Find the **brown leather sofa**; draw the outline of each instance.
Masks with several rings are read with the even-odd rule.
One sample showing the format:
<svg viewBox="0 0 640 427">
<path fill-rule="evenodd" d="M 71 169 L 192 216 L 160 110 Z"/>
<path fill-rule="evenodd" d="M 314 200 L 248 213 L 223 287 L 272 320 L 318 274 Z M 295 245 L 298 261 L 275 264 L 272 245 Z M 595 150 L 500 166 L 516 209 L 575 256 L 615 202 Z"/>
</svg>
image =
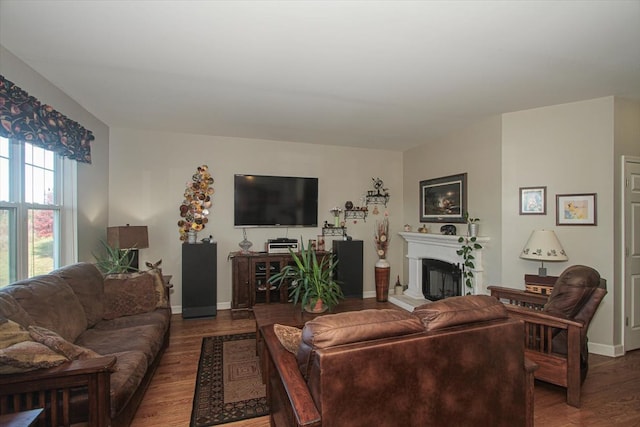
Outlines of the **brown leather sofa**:
<svg viewBox="0 0 640 427">
<path fill-rule="evenodd" d="M 160 270 L 130 275 L 103 276 L 92 263 L 78 263 L 54 271 L 48 274 L 20 281 L 0 289 L 0 414 L 12 413 L 40 407 L 46 408 L 36 425 L 68 426 L 77 423 L 94 427 L 129 425 L 168 343 L 171 313 L 167 292 Z"/>
<path fill-rule="evenodd" d="M 272 426 L 449 426 L 533 426 L 533 372 L 537 366 L 524 360 L 523 323 L 508 318 L 506 310 L 495 298 L 488 296 L 465 296 L 447 299 L 417 308 L 413 313 L 396 310 L 367 310 L 322 316 L 305 324 L 297 351 L 287 350 L 276 332 L 280 325 L 270 325 L 262 328 L 268 360 L 266 374 Z"/>
</svg>

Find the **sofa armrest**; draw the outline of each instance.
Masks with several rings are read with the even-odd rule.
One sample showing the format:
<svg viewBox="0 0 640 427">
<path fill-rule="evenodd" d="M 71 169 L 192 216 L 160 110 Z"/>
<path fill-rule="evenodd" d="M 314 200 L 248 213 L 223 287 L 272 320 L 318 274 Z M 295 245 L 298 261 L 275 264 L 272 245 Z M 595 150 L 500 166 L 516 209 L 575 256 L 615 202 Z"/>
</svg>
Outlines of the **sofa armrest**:
<svg viewBox="0 0 640 427">
<path fill-rule="evenodd" d="M 106 356 L 97 358 L 72 361 L 54 368 L 38 370 L 24 373 L 0 376 L 0 414 L 17 412 L 40 407 L 47 407 L 47 412 L 39 417 L 42 426 L 45 418 L 52 425 L 70 425 L 71 416 L 70 409 L 70 401 L 72 390 L 81 387 L 86 387 L 88 391 L 89 405 L 89 425 L 102 427 L 110 425 L 110 375 L 116 360 L 116 356 Z"/>
<path fill-rule="evenodd" d="M 280 426 L 290 426 L 290 425 L 311 427 L 320 426 L 321 422 L 320 414 L 315 404 L 304 379 L 299 369 L 295 356 L 284 348 L 275 334 L 272 325 L 262 327 L 261 332 L 263 336 L 268 359 L 267 374 L 267 384 L 272 423 L 271 425 Z"/>
</svg>

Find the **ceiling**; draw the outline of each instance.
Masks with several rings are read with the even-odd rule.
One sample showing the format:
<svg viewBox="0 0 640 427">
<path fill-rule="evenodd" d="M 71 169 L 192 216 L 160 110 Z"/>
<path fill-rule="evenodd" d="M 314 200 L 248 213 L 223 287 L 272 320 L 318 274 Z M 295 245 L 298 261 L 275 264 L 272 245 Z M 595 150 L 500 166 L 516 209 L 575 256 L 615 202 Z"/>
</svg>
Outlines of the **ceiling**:
<svg viewBox="0 0 640 427">
<path fill-rule="evenodd" d="M 65 1 L 0 0 L 0 43 L 109 126 L 397 150 L 404 150 L 436 139 L 489 115 L 613 95 L 640 101 L 640 1 L 280 1 Z"/>
</svg>

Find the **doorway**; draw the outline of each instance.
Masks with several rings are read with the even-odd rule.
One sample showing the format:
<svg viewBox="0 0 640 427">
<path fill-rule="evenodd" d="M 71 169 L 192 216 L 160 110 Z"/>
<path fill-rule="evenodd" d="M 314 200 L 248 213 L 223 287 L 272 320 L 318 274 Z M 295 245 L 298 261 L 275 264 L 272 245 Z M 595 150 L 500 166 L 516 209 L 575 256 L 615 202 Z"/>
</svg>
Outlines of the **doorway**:
<svg viewBox="0 0 640 427">
<path fill-rule="evenodd" d="M 623 164 L 623 246 L 624 314 L 623 324 L 624 328 L 624 352 L 640 348 L 640 157 L 623 156 L 622 160 Z"/>
</svg>

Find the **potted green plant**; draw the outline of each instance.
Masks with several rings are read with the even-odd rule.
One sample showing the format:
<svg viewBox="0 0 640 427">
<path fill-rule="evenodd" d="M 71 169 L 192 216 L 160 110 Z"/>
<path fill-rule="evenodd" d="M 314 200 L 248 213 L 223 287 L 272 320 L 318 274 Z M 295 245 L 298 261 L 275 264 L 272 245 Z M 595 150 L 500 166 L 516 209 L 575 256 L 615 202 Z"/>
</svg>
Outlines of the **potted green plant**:
<svg viewBox="0 0 640 427">
<path fill-rule="evenodd" d="M 468 235 L 471 237 L 475 237 L 478 235 L 479 223 L 480 219 L 476 218 L 470 217 L 469 212 L 465 212 L 464 217 L 464 218 L 468 225 Z"/>
<path fill-rule="evenodd" d="M 472 269 L 475 268 L 473 251 L 477 249 L 482 249 L 482 245 L 478 244 L 476 236 L 470 237 L 460 236 L 457 241 L 463 245 L 455 252 L 463 258 L 463 264 L 462 273 L 465 284 L 469 291 L 473 288 L 473 279 L 474 275 Z"/>
<path fill-rule="evenodd" d="M 105 250 L 105 254 L 102 256 L 93 255 L 96 259 L 96 267 L 104 274 L 126 273 L 136 271 L 138 270 L 132 266 L 133 257 L 130 249 L 121 249 L 113 247 L 101 240 L 101 243 Z"/>
<path fill-rule="evenodd" d="M 318 257 L 316 252 L 311 246 L 306 250 L 303 243 L 300 252 L 296 253 L 290 250 L 294 263 L 284 266 L 282 270 L 269 278 L 269 283 L 281 286 L 289 286 L 289 295 L 294 304 L 301 303 L 302 309 L 312 312 L 322 312 L 335 307 L 344 296 L 339 282 L 333 278 L 338 261 L 329 255 Z"/>
</svg>

